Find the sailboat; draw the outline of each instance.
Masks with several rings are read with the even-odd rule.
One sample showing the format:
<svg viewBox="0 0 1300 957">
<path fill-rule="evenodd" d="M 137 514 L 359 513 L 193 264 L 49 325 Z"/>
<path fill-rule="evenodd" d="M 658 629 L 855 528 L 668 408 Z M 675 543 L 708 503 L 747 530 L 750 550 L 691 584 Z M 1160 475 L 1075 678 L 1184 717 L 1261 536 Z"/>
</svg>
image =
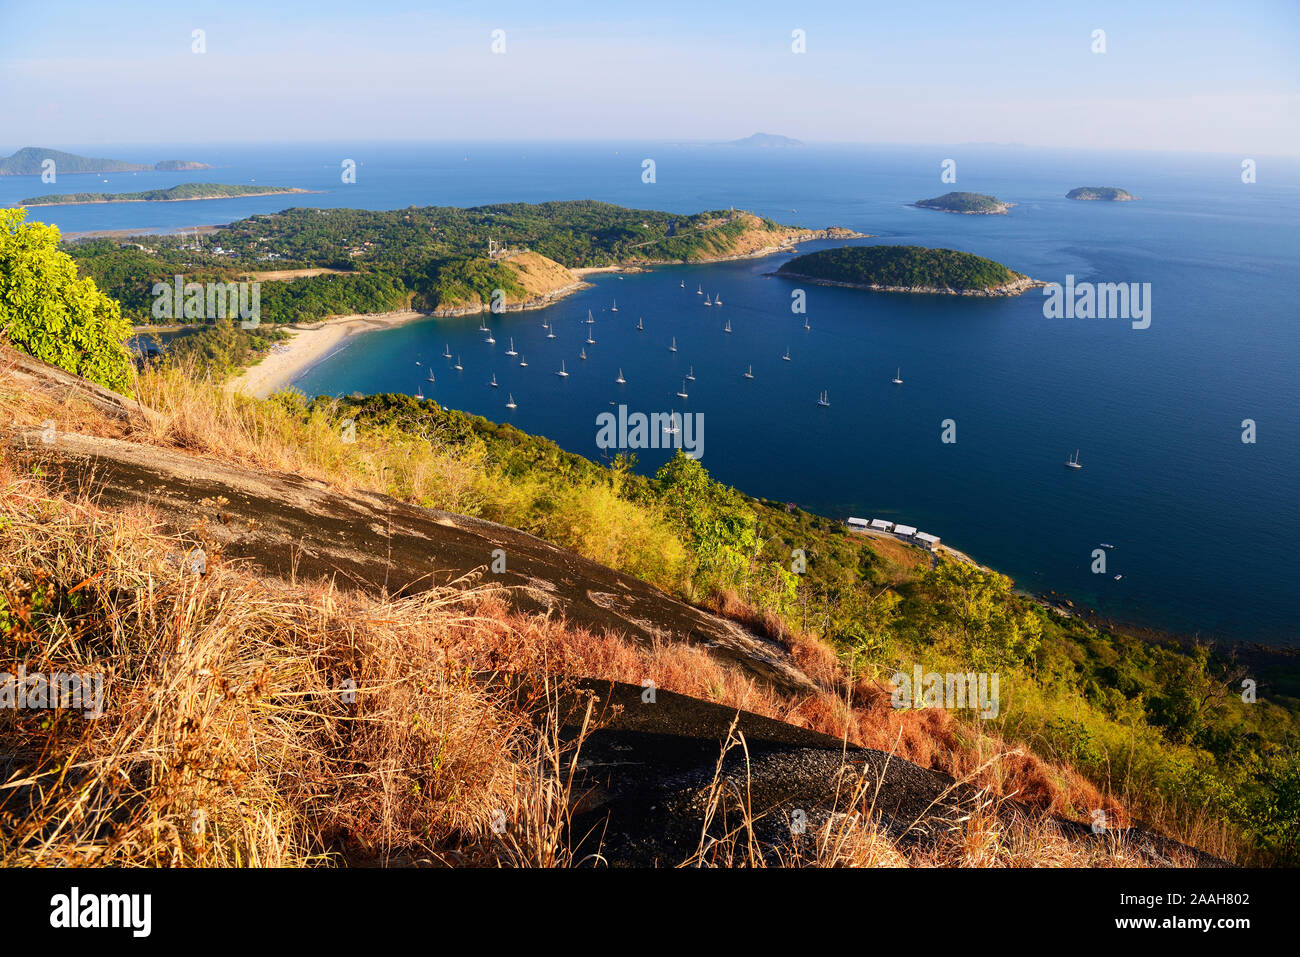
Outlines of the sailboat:
<svg viewBox="0 0 1300 957">
<path fill-rule="evenodd" d="M 717 308 L 722 306 L 722 301 L 719 295 L 715 297 L 714 304 Z"/>
<path fill-rule="evenodd" d="M 899 385 L 903 384 L 903 380 L 901 378 L 901 367 L 896 370 L 896 375 L 893 380 L 892 379 L 893 384 Z"/>
<path fill-rule="evenodd" d="M 525 357 L 521 355 L 520 358 L 520 364 L 519 362 L 520 367 L 525 367 L 528 365 Z"/>
<path fill-rule="evenodd" d="M 443 357 L 447 359 L 453 358 L 451 354 L 449 344 L 448 344 L 445 349 Z"/>
<path fill-rule="evenodd" d="M 669 351 L 674 352 L 678 352 L 675 342 L 675 337 L 673 337 L 671 346 Z"/>
<path fill-rule="evenodd" d="M 829 407 L 830 404 L 828 398 L 828 391 L 823 390 L 820 395 L 818 401 L 818 405 L 824 407 Z"/>
<path fill-rule="evenodd" d="M 553 324 L 548 327 L 548 333 L 547 338 L 552 339 L 556 338 L 554 330 Z"/>
<path fill-rule="evenodd" d="M 733 332 L 732 331 L 729 320 L 728 320 L 724 329 L 724 332 L 729 334 Z"/>
<path fill-rule="evenodd" d="M 585 342 L 588 344 L 595 344 L 595 341 L 592 335 L 592 330 L 591 332 L 590 326 L 588 332 Z"/>
<path fill-rule="evenodd" d="M 489 332 L 488 328 L 486 325 L 484 320 L 481 321 L 479 332 Z"/>
<path fill-rule="evenodd" d="M 789 347 L 787 347 L 786 353 L 781 357 L 785 361 L 791 361 L 791 359 Z"/>
<path fill-rule="evenodd" d="M 435 378 L 434 373 L 430 370 L 427 377 L 427 381 L 431 383 L 435 382 Z"/>
<path fill-rule="evenodd" d="M 744 374 L 744 377 L 748 379 L 753 379 L 754 377 L 752 370 L 752 365 L 750 365 L 747 370 Z"/>
<path fill-rule="evenodd" d="M 1084 467 L 1078 462 L 1079 452 L 1077 449 L 1073 456 L 1069 458 L 1065 464 L 1066 468 L 1078 470 Z"/>
<path fill-rule="evenodd" d="M 712 303 L 707 293 L 704 304 L 707 307 L 711 307 Z"/>
<path fill-rule="evenodd" d="M 805 331 L 809 331 L 810 329 L 810 325 L 807 319 L 808 318 L 805 318 L 805 322 L 803 327 Z"/>
<path fill-rule="evenodd" d="M 463 367 L 461 363 L 460 355 L 457 355 L 456 364 L 455 362 L 454 369 L 457 371 L 463 371 Z"/>
<path fill-rule="evenodd" d="M 511 393 L 508 397 L 508 401 L 505 408 L 513 410 L 517 408 L 517 406 Z"/>
<path fill-rule="evenodd" d="M 683 279 L 680 284 L 681 289 L 682 288 L 685 288 L 685 283 Z"/>
<path fill-rule="evenodd" d="M 587 358 L 584 347 L 580 352 L 580 359 L 585 361 Z"/>
<path fill-rule="evenodd" d="M 621 385 L 626 383 L 626 382 L 620 367 L 618 377 L 616 380 L 616 383 Z"/>
<path fill-rule="evenodd" d="M 666 434 L 675 434 L 679 432 L 679 429 L 677 425 L 678 417 L 676 412 L 672 412 L 668 421 L 664 426 L 663 431 Z"/>
<path fill-rule="evenodd" d="M 561 369 L 555 373 L 560 377 L 567 377 L 569 375 L 565 369 L 564 362 L 562 359 Z"/>
<path fill-rule="evenodd" d="M 703 295 L 702 288 L 702 284 L 701 286 L 697 287 L 697 295 Z"/>
<path fill-rule="evenodd" d="M 584 321 L 589 325 L 594 323 L 594 319 L 592 315 L 591 310 L 588 311 L 587 319 Z"/>
<path fill-rule="evenodd" d="M 496 340 L 491 334 L 490 330 L 486 339 L 486 344 L 495 344 Z"/>
<path fill-rule="evenodd" d="M 511 337 L 510 342 L 510 347 L 505 353 L 506 356 L 514 357 L 518 354 L 513 347 L 513 340 Z"/>
<path fill-rule="evenodd" d="M 693 365 L 689 367 L 688 372 L 686 379 L 689 381 L 695 381 L 695 377 L 693 374 Z"/>
<path fill-rule="evenodd" d="M 423 401 L 425 397 L 424 396 L 421 388 L 417 386 L 417 392 L 416 396 L 417 400 Z"/>
<path fill-rule="evenodd" d="M 613 302 L 611 309 L 612 312 L 617 312 L 619 311 L 616 303 L 616 298 Z"/>
<path fill-rule="evenodd" d="M 685 380 L 683 380 L 681 389 L 677 392 L 677 396 L 685 399 L 689 397 L 685 386 Z"/>
<path fill-rule="evenodd" d="M 490 387 L 496 388 L 499 387 L 494 372 L 492 378 L 490 384 L 489 382 Z"/>
<path fill-rule="evenodd" d="M 643 331 L 644 329 L 643 322 L 639 316 L 637 328 L 636 326 L 637 331 Z"/>
</svg>

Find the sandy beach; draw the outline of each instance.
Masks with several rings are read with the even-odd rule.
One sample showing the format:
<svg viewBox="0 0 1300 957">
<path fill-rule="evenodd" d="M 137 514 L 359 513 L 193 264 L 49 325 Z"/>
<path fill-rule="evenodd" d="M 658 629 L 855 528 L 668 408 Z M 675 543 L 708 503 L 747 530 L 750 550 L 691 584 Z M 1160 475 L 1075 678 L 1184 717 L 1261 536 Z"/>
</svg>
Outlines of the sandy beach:
<svg viewBox="0 0 1300 957">
<path fill-rule="evenodd" d="M 283 328 L 293 337 L 273 346 L 271 351 L 257 363 L 229 381 L 226 388 L 258 398 L 264 398 L 290 383 L 295 377 L 341 348 L 347 338 L 360 333 L 399 325 L 427 317 L 423 312 L 399 311 L 391 313 L 343 316 L 311 324 L 289 324 Z"/>
</svg>

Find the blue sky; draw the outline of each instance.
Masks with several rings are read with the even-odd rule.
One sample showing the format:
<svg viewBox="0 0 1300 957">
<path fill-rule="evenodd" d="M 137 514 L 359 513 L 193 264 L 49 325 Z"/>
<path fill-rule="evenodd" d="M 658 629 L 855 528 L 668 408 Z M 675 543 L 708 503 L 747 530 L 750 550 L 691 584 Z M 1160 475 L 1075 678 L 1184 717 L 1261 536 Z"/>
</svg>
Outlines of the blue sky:
<svg viewBox="0 0 1300 957">
<path fill-rule="evenodd" d="M 338 141 L 348 139 L 530 139 L 721 140 L 763 130 L 815 141 L 931 143 L 994 142 L 1063 147 L 1300 155 L 1300 2 L 890 3 L 587 3 L 233 2 L 0 2 L 0 135 L 8 146 L 164 142 Z M 807 53 L 791 53 L 791 32 L 805 30 Z M 506 53 L 491 53 L 491 31 L 505 30 Z M 194 29 L 206 31 L 206 53 L 191 52 Z M 1094 29 L 1106 31 L 1106 53 L 1091 52 Z"/>
</svg>

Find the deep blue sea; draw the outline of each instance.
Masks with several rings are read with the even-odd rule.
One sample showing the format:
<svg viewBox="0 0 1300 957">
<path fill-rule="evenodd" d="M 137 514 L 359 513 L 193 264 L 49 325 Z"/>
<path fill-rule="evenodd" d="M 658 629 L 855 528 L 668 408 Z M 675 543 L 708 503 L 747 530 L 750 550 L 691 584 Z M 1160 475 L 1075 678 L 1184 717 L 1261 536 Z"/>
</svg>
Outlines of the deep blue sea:
<svg viewBox="0 0 1300 957">
<path fill-rule="evenodd" d="M 683 213 L 735 205 L 793 225 L 844 226 L 874 235 L 867 242 L 942 246 L 985 255 L 1040 280 L 1151 283 L 1151 325 L 1139 331 L 1123 320 L 1044 318 L 1042 293 L 992 300 L 882 294 L 801 284 L 768 276 L 786 257 L 592 277 L 595 286 L 548 309 L 488 317 L 497 344 L 485 345 L 479 317 L 421 322 L 359 337 L 295 383 L 308 394 L 406 390 L 549 437 L 566 448 L 598 459 L 595 416 L 622 402 L 634 411 L 681 409 L 704 414 L 704 464 L 713 476 L 757 496 L 792 502 L 827 516 L 903 519 L 1011 575 L 1026 591 L 1056 591 L 1119 619 L 1181 632 L 1300 645 L 1296 549 L 1300 533 L 1300 161 L 1258 158 L 1258 182 L 1242 184 L 1239 157 L 1042 151 L 1011 147 L 814 147 L 780 152 L 659 144 L 453 144 L 338 146 L 76 148 L 61 148 L 131 160 L 200 159 L 219 167 L 202 173 L 65 176 L 52 189 L 33 177 L 0 178 L 0 204 L 49 191 L 127 191 L 197 180 L 296 186 L 325 192 L 293 199 L 297 205 L 373 208 L 586 198 Z M 66 230 L 173 229 L 279 210 L 284 197 L 32 210 Z M 913 208 L 908 203 L 954 189 L 991 193 L 1016 204 L 1007 216 L 960 216 Z M 1142 197 L 1134 203 L 1072 203 L 1063 194 L 1081 185 L 1116 185 Z M 1111 542 L 1106 574 L 1092 573 L 1093 549 Z M 654 471 L 667 453 L 640 451 L 640 469 Z M 358 162 L 356 185 L 339 182 L 344 158 Z M 794 288 L 807 290 L 807 316 L 790 311 Z M 697 376 L 684 403 L 675 395 L 689 366 Z M 941 162 L 956 159 L 957 183 L 940 182 Z M 705 308 L 696 286 L 723 298 L 723 309 Z M 656 160 L 656 183 L 642 183 L 642 159 Z M 956 444 L 940 442 L 944 419 L 956 421 Z M 1257 442 L 1242 443 L 1243 419 L 1256 422 Z M 511 337 L 530 365 L 504 356 Z M 441 355 L 447 346 L 463 360 L 460 374 Z M 593 313 L 595 345 L 585 345 L 587 310 Z M 1077 448 L 1083 470 L 1062 467 Z"/>
</svg>

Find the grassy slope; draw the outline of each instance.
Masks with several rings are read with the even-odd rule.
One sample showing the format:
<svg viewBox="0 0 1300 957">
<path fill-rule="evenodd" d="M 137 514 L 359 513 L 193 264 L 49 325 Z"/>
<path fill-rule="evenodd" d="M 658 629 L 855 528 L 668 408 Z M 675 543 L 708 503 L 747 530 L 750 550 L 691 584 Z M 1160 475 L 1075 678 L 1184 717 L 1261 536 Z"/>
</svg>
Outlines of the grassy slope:
<svg viewBox="0 0 1300 957">
<path fill-rule="evenodd" d="M 0 802 L 9 813 L 0 852 L 3 864 L 280 865 L 384 859 L 496 864 L 568 864 L 562 833 L 568 798 L 563 781 L 547 771 L 562 759 L 544 721 L 540 732 L 509 696 L 487 691 L 466 676 L 485 667 L 642 681 L 829 732 L 950 770 L 999 794 L 1022 790 L 1016 783 L 1070 776 L 1068 770 L 1026 760 L 1003 742 L 944 713 L 889 709 L 879 687 L 845 671 L 828 647 L 769 618 L 756 621 L 789 644 L 824 690 L 799 700 L 785 700 L 722 665 L 701 649 L 673 643 L 647 650 L 567 628 L 559 621 L 512 616 L 491 589 L 437 590 L 397 602 L 259 579 L 211 552 L 205 576 L 187 575 L 177 558 L 205 539 L 201 519 L 183 540 L 161 534 L 147 516 L 107 512 L 88 499 L 49 492 L 40 474 L 14 474 L 0 456 L 0 669 L 98 671 L 110 660 L 108 717 L 95 722 L 37 711 L 0 712 L 16 773 L 42 787 L 6 791 Z M 381 424 L 378 409 L 358 427 L 357 442 L 342 442 L 334 410 L 232 397 L 172 371 L 141 380 L 141 397 L 162 414 L 133 424 L 107 418 L 85 403 L 8 387 L 0 374 L 0 406 L 19 428 L 57 414 L 62 428 L 152 443 L 424 499 L 468 512 L 526 507 L 513 463 L 468 457 L 476 422 L 430 422 L 431 431 Z M 1012 832 L 990 816 L 960 837 L 923 848 L 898 849 L 871 825 L 783 853 L 789 863 L 923 864 L 1133 864 L 1124 847 L 1071 845 L 1043 820 Z M 584 547 L 599 551 L 633 519 L 631 553 L 670 547 L 655 514 L 605 485 L 588 487 L 567 504 L 545 499 L 567 522 L 586 522 Z M 1097 792 L 1078 780 L 1052 794 L 1096 805 Z M 499 808 L 512 823 L 509 840 L 494 840 L 490 825 Z M 554 459 L 554 449 L 523 440 L 528 455 Z M 754 609 L 724 594 L 732 614 L 754 616 Z"/>
<path fill-rule="evenodd" d="M 838 523 L 714 487 L 710 507 L 753 530 L 752 552 L 728 578 L 702 576 L 700 554 L 660 482 L 602 467 L 514 429 L 401 396 L 372 397 L 355 403 L 244 400 L 209 392 L 174 373 L 144 379 L 142 397 L 171 423 L 155 440 L 321 478 L 516 526 L 785 636 L 835 650 L 822 669 L 874 686 L 917 661 L 934 670 L 971 670 L 977 660 L 1007 646 L 1006 629 L 1039 636 L 996 664 L 1002 673 L 1003 715 L 991 723 L 930 711 L 897 746 L 905 757 L 961 775 L 974 773 L 997 739 L 1022 746 L 1026 752 L 979 774 L 1001 794 L 1014 790 L 1040 806 L 1086 818 L 1091 808 L 1122 806 L 1187 841 L 1231 857 L 1268 844 L 1268 807 L 1285 804 L 1286 737 L 1295 733 L 1294 709 L 1282 700 L 1242 708 L 1223 663 L 1066 619 L 1015 595 L 1004 578 L 951 581 L 926 569 L 917 551 L 848 535 Z M 826 702 L 805 719 L 828 731 L 880 746 L 892 725 Z M 808 553 L 809 570 L 791 590 L 777 572 L 795 547 Z M 344 417 L 357 419 L 358 442 L 341 443 L 337 423 Z"/>
</svg>

